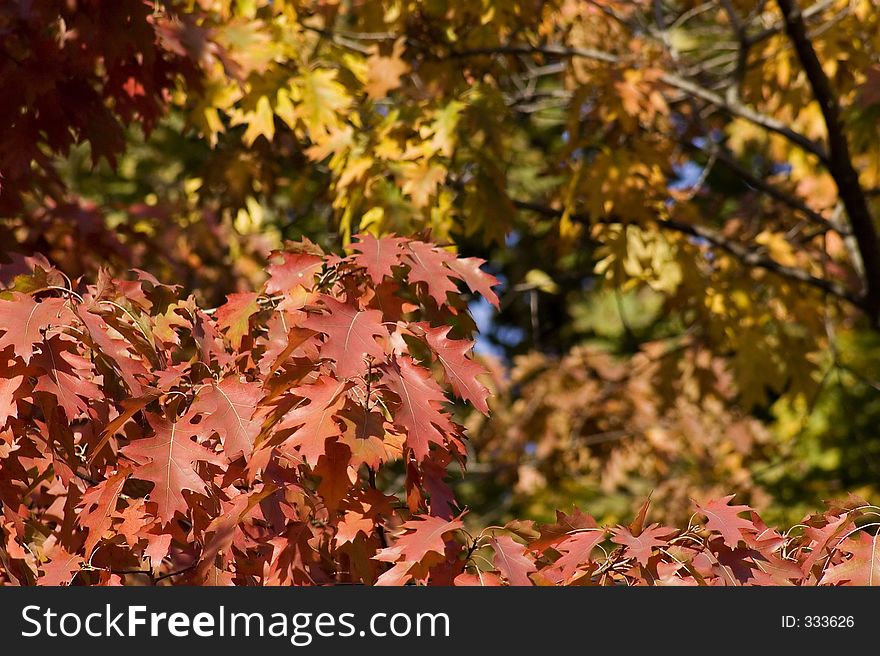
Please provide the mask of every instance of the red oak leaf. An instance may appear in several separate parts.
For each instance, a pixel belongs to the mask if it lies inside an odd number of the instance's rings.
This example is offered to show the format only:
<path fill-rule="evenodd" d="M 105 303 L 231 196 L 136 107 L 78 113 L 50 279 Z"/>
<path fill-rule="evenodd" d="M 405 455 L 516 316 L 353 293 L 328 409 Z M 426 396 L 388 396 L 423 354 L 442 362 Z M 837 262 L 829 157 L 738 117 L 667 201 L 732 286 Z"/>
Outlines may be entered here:
<path fill-rule="evenodd" d="M 151 402 L 155 400 L 160 394 L 159 390 L 151 389 L 147 394 L 141 397 L 125 399 L 120 401 L 119 415 L 110 422 L 106 426 L 99 442 L 93 447 L 90 461 L 96 457 L 106 445 L 114 434 L 118 431 L 138 412 L 144 408 Z"/>
<path fill-rule="evenodd" d="M 545 525 L 540 528 L 540 537 L 529 546 L 534 550 L 542 551 L 563 541 L 576 532 L 585 529 L 597 529 L 597 523 L 593 517 L 576 508 L 569 516 L 560 511 L 556 511 L 556 523 L 552 525 Z"/>
<path fill-rule="evenodd" d="M 612 541 L 624 546 L 624 556 L 628 558 L 635 558 L 642 566 L 647 566 L 654 548 L 665 545 L 666 541 L 657 539 L 661 536 L 667 536 L 675 531 L 673 529 L 662 527 L 657 524 L 652 524 L 644 529 L 637 537 L 626 527 L 620 526 L 612 532 Z"/>
<path fill-rule="evenodd" d="M 283 448 L 296 447 L 300 456 L 307 464 L 314 466 L 325 452 L 327 439 L 341 435 L 342 429 L 334 417 L 342 408 L 345 403 L 345 397 L 342 393 L 347 387 L 346 381 L 338 381 L 328 376 L 320 379 L 314 384 L 302 386 L 292 390 L 292 394 L 309 400 L 308 404 L 297 406 L 285 414 L 277 425 L 276 430 L 299 427 L 284 443 Z"/>
<path fill-rule="evenodd" d="M 448 475 L 448 466 L 451 461 L 451 455 L 447 455 L 441 451 L 432 458 L 421 462 L 422 476 L 422 487 L 429 496 L 430 500 L 430 514 L 447 519 L 452 517 L 454 513 L 453 508 L 455 504 L 455 496 L 452 489 L 445 480 Z"/>
<path fill-rule="evenodd" d="M 264 376 L 277 370 L 292 356 L 298 351 L 317 354 L 317 349 L 313 343 L 314 331 L 297 327 L 287 328 L 287 321 L 281 312 L 276 312 L 269 322 L 267 335 L 259 342 L 265 345 L 265 350 L 259 364 L 260 370 Z"/>
<path fill-rule="evenodd" d="M 403 320 L 405 314 L 418 310 L 419 306 L 408 301 L 400 296 L 401 285 L 397 281 L 391 280 L 387 280 L 374 289 L 374 294 L 367 304 L 368 306 L 373 307 L 381 311 L 384 317 L 386 322 L 397 322 Z"/>
<path fill-rule="evenodd" d="M 415 563 L 404 561 L 400 561 L 377 578 L 375 585 L 380 587 L 403 586 L 410 578 L 410 570 L 414 568 Z"/>
<path fill-rule="evenodd" d="M 220 456 L 190 439 L 203 432 L 203 427 L 191 424 L 185 417 L 173 423 L 160 416 L 147 414 L 148 422 L 155 432 L 152 436 L 136 440 L 122 449 L 122 453 L 139 465 L 132 472 L 132 477 L 156 484 L 150 494 L 150 500 L 158 506 L 157 516 L 164 522 L 169 522 L 177 511 L 185 515 L 188 505 L 181 492 L 188 490 L 203 494 L 207 492 L 205 481 L 200 477 L 194 466 L 197 460 L 221 465 L 224 461 Z"/>
<path fill-rule="evenodd" d="M 386 237 L 378 239 L 366 233 L 357 235 L 358 241 L 351 246 L 357 253 L 351 257 L 357 265 L 364 267 L 370 277 L 376 285 L 380 284 L 386 276 L 393 277 L 393 267 L 400 265 L 401 245 L 405 240 L 401 238 Z"/>
<path fill-rule="evenodd" d="M 480 572 L 478 569 L 476 574 L 473 574 L 465 572 L 455 577 L 454 584 L 457 587 L 499 587 L 503 585 L 501 578 L 497 575 L 491 572 Z"/>
<path fill-rule="evenodd" d="M 352 487 L 356 475 L 350 467 L 351 451 L 347 445 L 338 441 L 331 441 L 326 446 L 326 452 L 320 457 L 313 473 L 321 478 L 317 488 L 327 508 L 331 513 L 336 511 L 348 492 Z"/>
<path fill-rule="evenodd" d="M 430 443 L 444 444 L 444 431 L 451 433 L 453 429 L 450 419 L 439 407 L 446 399 L 442 390 L 425 369 L 416 365 L 408 358 L 402 358 L 393 366 L 389 366 L 383 369 L 384 378 L 389 389 L 397 395 L 401 402 L 400 410 L 394 416 L 394 424 L 406 433 L 406 444 L 411 448 L 417 459 L 422 460 L 428 456 Z"/>
<path fill-rule="evenodd" d="M 374 411 L 365 412 L 362 407 L 349 407 L 340 411 L 339 418 L 343 421 L 344 429 L 340 440 L 348 445 L 352 452 L 352 466 L 356 467 L 365 463 L 370 468 L 374 470 L 378 469 L 382 462 L 388 462 L 401 456 L 404 438 L 385 431 L 386 419 L 380 412 Z"/>
<path fill-rule="evenodd" d="M 218 384 L 214 382 L 200 390 L 191 411 L 204 415 L 200 424 L 206 431 L 216 431 L 222 441 L 227 457 L 232 459 L 241 454 L 248 455 L 252 452 L 254 441 L 260 430 L 260 421 L 253 418 L 256 407 L 263 394 L 260 383 L 243 381 L 235 377 L 227 377 Z"/>
<path fill-rule="evenodd" d="M 323 264 L 323 259 L 315 255 L 303 253 L 280 253 L 281 261 L 271 264 L 266 268 L 270 278 L 266 285 L 266 293 L 273 294 L 287 291 L 298 285 L 310 290 L 314 283 L 314 276 L 321 268 Z"/>
<path fill-rule="evenodd" d="M 459 290 L 449 278 L 455 273 L 446 265 L 455 260 L 455 256 L 449 252 L 426 243 L 417 241 L 407 242 L 407 249 L 405 260 L 410 267 L 410 271 L 408 275 L 410 282 L 423 282 L 427 284 L 429 293 L 439 305 L 447 302 L 447 293 L 455 293 Z"/>
<path fill-rule="evenodd" d="M 804 571 L 809 572 L 817 562 L 827 557 L 829 548 L 833 548 L 832 542 L 836 542 L 839 537 L 853 529 L 854 525 L 849 515 L 845 513 L 837 517 L 823 517 L 824 524 L 820 526 L 808 525 L 804 530 L 804 536 L 810 540 L 810 550 L 803 564 Z"/>
<path fill-rule="evenodd" d="M 12 345 L 15 354 L 22 358 L 25 363 L 29 363 L 34 351 L 34 345 L 42 340 L 42 330 L 62 320 L 62 315 L 65 311 L 65 300 L 60 298 L 50 298 L 37 302 L 30 296 L 19 292 L 13 292 L 11 300 L 0 300 L 0 330 L 5 331 L 0 340 L 0 350 Z"/>
<path fill-rule="evenodd" d="M 85 310 L 81 306 L 78 310 L 78 316 L 85 326 L 91 339 L 101 354 L 112 363 L 128 387 L 130 392 L 134 396 L 141 396 L 143 389 L 139 377 L 144 379 L 148 376 L 146 367 L 134 356 L 129 344 L 125 340 L 119 339 L 111 335 L 110 328 L 99 314 Z"/>
<path fill-rule="evenodd" d="M 120 511 L 122 522 L 116 526 L 117 534 L 125 538 L 126 542 L 130 545 L 137 545 L 139 541 L 141 531 L 148 529 L 155 523 L 152 518 L 146 511 L 146 501 L 142 499 Z"/>
<path fill-rule="evenodd" d="M 196 576 L 198 580 L 206 581 L 207 585 L 213 585 L 208 579 L 216 577 L 215 558 L 224 551 L 227 555 L 236 537 L 236 530 L 238 526 L 253 510 L 258 503 L 275 491 L 274 486 L 269 486 L 249 493 L 243 493 L 228 502 L 222 503 L 222 512 L 210 522 L 206 530 L 211 537 L 206 540 L 200 555 L 200 561 L 196 569 Z"/>
<path fill-rule="evenodd" d="M 831 584 L 847 582 L 851 585 L 858 586 L 875 586 L 880 584 L 880 534 L 873 535 L 866 531 L 861 531 L 856 534 L 856 537 L 848 539 L 838 547 L 842 551 L 852 555 L 849 559 L 828 569 L 822 578 L 821 583 L 831 585 Z"/>
<path fill-rule="evenodd" d="M 742 530 L 754 530 L 754 525 L 751 521 L 738 517 L 739 513 L 751 510 L 747 505 L 733 506 L 727 505 L 736 496 L 732 494 L 717 500 L 712 500 L 704 505 L 696 504 L 697 510 L 707 517 L 707 529 L 720 533 L 725 543 L 732 548 L 736 548 L 742 536 Z"/>
<path fill-rule="evenodd" d="M 57 543 L 47 555 L 49 561 L 42 564 L 43 575 L 36 580 L 39 586 L 55 586 L 68 585 L 76 572 L 80 570 L 84 560 L 81 556 L 70 553 Z"/>
<path fill-rule="evenodd" d="M 375 338 L 388 336 L 388 332 L 382 324 L 382 313 L 376 310 L 361 310 L 357 306 L 340 302 L 330 296 L 323 296 L 322 301 L 329 310 L 329 314 L 312 315 L 302 323 L 303 327 L 326 334 L 327 338 L 320 350 L 321 357 L 332 360 L 335 364 L 336 375 L 340 378 L 347 378 L 362 374 L 367 368 L 364 359 L 367 355 L 382 361 L 385 357 L 385 351 Z"/>
<path fill-rule="evenodd" d="M 590 562 L 590 557 L 593 549 L 605 539 L 605 532 L 600 529 L 582 531 L 570 536 L 554 547 L 562 556 L 554 562 L 553 568 L 559 570 L 562 580 L 569 580 L 580 567 Z"/>
<path fill-rule="evenodd" d="M 759 552 L 750 556 L 758 568 L 751 571 L 752 579 L 759 585 L 791 585 L 791 581 L 799 581 L 803 579 L 804 573 L 799 564 L 790 560 L 768 552 Z"/>
<path fill-rule="evenodd" d="M 240 348 L 243 336 L 250 333 L 250 318 L 260 310 L 258 302 L 259 294 L 255 293 L 237 293 L 227 295 L 227 302 L 216 309 L 216 315 L 219 328 L 226 331 L 226 336 L 232 346 L 236 349 Z"/>
<path fill-rule="evenodd" d="M 637 536 L 642 532 L 651 503 L 651 494 L 645 500 L 636 515 L 630 523 L 628 527 L 629 530 L 632 535 Z"/>
<path fill-rule="evenodd" d="M 0 428 L 4 427 L 10 417 L 14 418 L 17 417 L 17 403 L 15 398 L 15 394 L 24 379 L 24 375 L 20 375 L 9 378 L 0 378 Z"/>
<path fill-rule="evenodd" d="M 481 294 L 488 302 L 497 308 L 499 307 L 499 300 L 492 287 L 499 283 L 497 278 L 481 270 L 480 266 L 486 262 L 479 258 L 456 258 L 446 263 L 454 271 L 455 275 L 465 282 L 467 286 L 472 292 Z"/>
<path fill-rule="evenodd" d="M 396 562 L 400 559 L 407 563 L 417 563 L 422 561 L 427 555 L 432 554 L 442 557 L 445 553 L 446 543 L 443 536 L 450 532 L 464 528 L 463 523 L 459 519 L 447 520 L 436 517 L 429 516 L 411 520 L 403 524 L 404 534 L 399 537 L 394 545 L 378 552 L 374 559 L 389 562 Z"/>
<path fill-rule="evenodd" d="M 116 503 L 130 472 L 126 469 L 121 471 L 88 490 L 83 497 L 84 508 L 77 518 L 77 523 L 87 529 L 88 533 L 85 543 L 85 553 L 88 557 L 110 527 L 112 523 L 113 515 L 116 511 Z"/>
<path fill-rule="evenodd" d="M 530 586 L 534 584 L 529 577 L 529 573 L 536 571 L 535 560 L 529 556 L 526 548 L 508 536 L 501 536 L 490 540 L 490 544 L 495 552 L 494 565 L 508 581 L 512 586 Z"/>
<path fill-rule="evenodd" d="M 473 346 L 473 342 L 466 340 L 449 340 L 447 336 L 452 327 L 441 327 L 433 329 L 428 329 L 425 336 L 429 345 L 437 357 L 443 368 L 455 394 L 464 400 L 469 401 L 483 414 L 488 415 L 489 409 L 486 400 L 489 395 L 489 389 L 476 378 L 483 374 L 487 373 L 484 367 L 467 357 Z"/>
<path fill-rule="evenodd" d="M 158 565 L 168 554 L 172 536 L 167 533 L 155 534 L 157 533 L 142 533 L 141 537 L 147 542 L 147 546 L 143 549 L 143 554 L 152 564 L 155 569 Z"/>
<path fill-rule="evenodd" d="M 352 542 L 357 538 L 358 534 L 362 534 L 366 537 L 370 536 L 373 532 L 374 524 L 372 520 L 355 511 L 349 511 L 344 516 L 337 526 L 337 531 L 335 537 L 338 545 L 340 545 Z"/>
<path fill-rule="evenodd" d="M 658 577 L 654 585 L 673 587 L 685 586 L 690 587 L 700 585 L 695 579 L 687 574 L 687 570 L 685 568 L 682 576 L 677 575 L 685 566 L 680 562 L 669 563 L 659 562 L 657 566 Z"/>
<path fill-rule="evenodd" d="M 34 355 L 31 363 L 44 371 L 38 378 L 34 390 L 52 394 L 68 419 L 73 419 L 87 412 L 89 408 L 89 402 L 99 399 L 104 396 L 99 386 L 92 381 L 92 363 L 73 350 L 74 346 L 71 340 L 54 335 L 50 338 L 42 340 L 40 352 Z"/>

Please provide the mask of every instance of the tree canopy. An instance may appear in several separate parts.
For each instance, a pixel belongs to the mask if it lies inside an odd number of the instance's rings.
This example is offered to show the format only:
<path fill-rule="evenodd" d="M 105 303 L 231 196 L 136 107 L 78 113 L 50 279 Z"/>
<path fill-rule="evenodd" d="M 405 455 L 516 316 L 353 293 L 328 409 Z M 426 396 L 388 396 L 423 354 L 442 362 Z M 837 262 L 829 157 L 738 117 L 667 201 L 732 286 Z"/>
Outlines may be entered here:
<path fill-rule="evenodd" d="M 0 5 L 0 357 L 0 473 L 7 551 L 35 539 L 9 498 L 41 487 L 30 512 L 62 518 L 57 528 L 33 519 L 47 545 L 88 563 L 102 532 L 137 551 L 121 526 L 139 512 L 154 519 L 136 555 L 105 554 L 107 572 L 151 552 L 193 566 L 201 580 L 332 580 L 342 559 L 360 581 L 450 580 L 474 571 L 450 564 L 485 547 L 512 560 L 480 575 L 555 583 L 613 571 L 582 562 L 604 538 L 621 546 L 617 556 L 664 576 L 701 582 L 723 574 L 678 569 L 640 541 L 645 519 L 628 524 L 650 496 L 652 521 L 685 526 L 698 504 L 746 504 L 772 522 L 797 523 L 829 498 L 877 497 L 880 463 L 880 19 L 875 0 L 37 0 Z M 864 504 L 849 499 L 806 521 L 811 531 L 791 552 L 843 540 Z M 260 522 L 290 521 L 306 505 L 296 522 L 324 521 L 332 536 L 313 554 L 306 538 L 285 534 L 303 553 L 289 554 Z M 757 541 L 762 520 L 725 510 L 712 554 Z M 544 521 L 541 530 L 516 523 L 508 538 L 490 532 L 453 554 L 449 533 L 517 519 Z M 275 550 L 260 574 L 245 571 L 249 550 Z M 62 510 L 67 503 L 91 526 L 80 540 Z M 241 521 L 235 564 L 223 516 Z M 165 448 L 177 478 L 166 481 L 152 454 Z M 0 562 L 22 581 L 43 570 Z M 193 494 L 217 504 L 202 517 L 192 509 Z M 582 543 L 558 550 L 569 523 Z M 824 579 L 811 560 L 797 581 Z M 656 547 L 679 534 L 652 527 Z M 601 532 L 574 504 L 616 529 Z"/>

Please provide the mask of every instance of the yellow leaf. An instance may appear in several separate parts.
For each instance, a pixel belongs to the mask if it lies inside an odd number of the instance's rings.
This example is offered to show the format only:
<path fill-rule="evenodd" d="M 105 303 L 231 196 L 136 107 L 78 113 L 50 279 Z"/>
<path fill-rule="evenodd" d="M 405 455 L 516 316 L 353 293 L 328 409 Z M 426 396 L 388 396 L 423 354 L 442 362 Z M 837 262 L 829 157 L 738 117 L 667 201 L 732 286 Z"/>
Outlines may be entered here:
<path fill-rule="evenodd" d="M 409 65 L 400 58 L 404 48 L 404 42 L 402 38 L 395 42 L 391 56 L 387 57 L 378 54 L 377 46 L 367 60 L 367 81 L 364 86 L 368 96 L 373 99 L 378 99 L 386 97 L 389 91 L 398 88 L 401 83 L 401 76 L 409 72 Z"/>
<path fill-rule="evenodd" d="M 352 128 L 346 125 L 339 129 L 332 129 L 329 134 L 325 137 L 320 138 L 316 137 L 316 143 L 305 151 L 307 156 L 314 161 L 321 161 L 331 154 L 337 155 L 350 149 L 354 141 L 354 132 Z"/>
<path fill-rule="evenodd" d="M 464 108 L 464 104 L 458 101 L 451 101 L 441 109 L 435 112 L 434 119 L 430 125 L 428 133 L 420 135 L 424 138 L 432 134 L 430 145 L 433 150 L 446 157 L 452 157 L 456 140 L 456 131 L 461 113 Z"/>
<path fill-rule="evenodd" d="M 354 182 L 360 181 L 367 172 L 373 165 L 374 161 L 371 157 L 363 155 L 349 157 L 345 167 L 337 182 L 337 189 L 342 190 L 349 186 Z"/>
<path fill-rule="evenodd" d="M 557 285 L 547 273 L 538 269 L 533 269 L 528 271 L 525 277 L 525 282 L 529 287 L 541 290 L 547 293 L 554 294 L 560 290 Z"/>
<path fill-rule="evenodd" d="M 249 146 L 260 136 L 265 136 L 267 140 L 272 141 L 275 132 L 274 115 L 269 99 L 265 96 L 261 96 L 257 101 L 255 110 L 244 115 L 241 120 L 236 122 L 246 122 L 248 126 L 242 138 L 245 143 Z"/>
<path fill-rule="evenodd" d="M 335 70 L 325 69 L 315 69 L 304 72 L 295 82 L 295 86 L 297 98 L 296 115 L 305 125 L 308 130 L 313 133 L 328 133 L 340 123 L 337 113 L 347 108 L 351 100 L 344 86 L 337 81 L 337 74 Z"/>
<path fill-rule="evenodd" d="M 294 129 L 296 122 L 296 117 L 295 108 L 291 99 L 290 90 L 283 88 L 277 92 L 276 96 L 275 113 L 289 128 Z"/>
<path fill-rule="evenodd" d="M 360 231 L 369 233 L 377 236 L 381 236 L 381 226 L 384 219 L 384 209 L 381 207 L 373 207 L 363 214 L 360 220 L 359 227 Z"/>
<path fill-rule="evenodd" d="M 792 267 L 797 265 L 797 259 L 792 248 L 791 244 L 787 241 L 782 233 L 765 230 L 755 237 L 755 241 L 765 247 L 773 259 L 784 266 Z"/>
<path fill-rule="evenodd" d="M 418 164 L 409 165 L 404 168 L 405 181 L 402 187 L 402 191 L 411 197 L 413 204 L 419 208 L 425 207 L 428 203 L 431 196 L 435 193 L 438 186 L 445 180 L 447 173 L 446 168 L 435 164 L 429 164 L 426 160 Z"/>

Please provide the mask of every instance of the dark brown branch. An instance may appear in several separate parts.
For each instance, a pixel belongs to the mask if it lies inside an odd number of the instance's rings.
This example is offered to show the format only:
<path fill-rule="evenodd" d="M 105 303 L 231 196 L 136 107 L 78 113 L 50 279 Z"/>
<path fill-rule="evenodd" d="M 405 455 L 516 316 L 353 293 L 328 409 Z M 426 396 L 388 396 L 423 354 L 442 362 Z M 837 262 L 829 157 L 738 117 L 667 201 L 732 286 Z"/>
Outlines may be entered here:
<path fill-rule="evenodd" d="M 473 48 L 450 52 L 449 57 L 455 59 L 468 57 L 504 54 L 511 55 L 532 55 L 539 54 L 569 58 L 578 57 L 614 64 L 620 63 L 620 58 L 612 53 L 589 48 L 572 48 L 556 45 L 535 46 L 527 44 L 510 44 L 478 48 Z"/>
<path fill-rule="evenodd" d="M 786 27 L 801 59 L 806 59 L 805 68 L 828 123 L 830 153 L 819 143 L 794 130 L 784 122 L 762 113 L 732 97 L 727 98 L 691 80 L 672 73 L 664 73 L 659 77 L 662 82 L 693 98 L 699 99 L 735 117 L 741 118 L 786 138 L 792 143 L 817 156 L 828 168 L 837 183 L 841 199 L 849 215 L 854 235 L 858 243 L 868 281 L 864 295 L 857 294 L 835 282 L 814 276 L 803 270 L 784 266 L 756 250 L 731 241 L 709 229 L 671 220 L 658 220 L 659 227 L 697 237 L 717 248 L 724 250 L 746 265 L 771 271 L 783 277 L 809 285 L 853 304 L 865 311 L 876 324 L 880 313 L 880 249 L 865 198 L 849 156 L 848 144 L 839 123 L 839 109 L 810 42 L 800 12 L 794 28 L 798 38 L 792 35 L 792 14 L 785 11 L 785 6 L 793 7 L 792 0 L 777 0 L 786 16 Z M 613 64 L 623 63 L 617 55 L 593 49 L 568 48 L 558 45 L 509 44 L 452 52 L 449 56 L 455 58 L 482 55 L 513 54 L 520 55 L 539 54 L 562 57 L 582 57 Z M 803 204 L 768 185 L 761 185 L 762 190 L 800 211 L 824 228 L 833 227 L 826 219 Z M 555 216 L 562 215 L 554 209 L 520 201 L 515 203 L 517 207 Z"/>
<path fill-rule="evenodd" d="M 800 213 L 820 228 L 820 232 L 832 230 L 844 236 L 848 236 L 851 232 L 845 227 L 829 220 L 796 197 L 789 194 L 750 172 L 727 153 L 719 147 L 715 154 L 722 164 L 748 185 Z M 706 149 L 690 143 L 684 143 L 685 146 L 704 152 L 710 152 Z"/>
<path fill-rule="evenodd" d="M 846 210 L 859 251 L 865 276 L 864 307 L 875 325 L 880 325 L 880 243 L 865 193 L 860 184 L 858 175 L 852 163 L 847 136 L 843 130 L 837 97 L 825 73 L 809 38 L 803 15 L 796 0 L 776 0 L 784 17 L 786 33 L 794 46 L 801 64 L 804 69 L 822 112 L 828 136 L 829 154 L 828 169 L 837 186 L 840 198 Z"/>
<path fill-rule="evenodd" d="M 766 270 L 786 279 L 805 284 L 851 304 L 862 310 L 867 311 L 862 297 L 836 282 L 814 276 L 801 269 L 785 266 L 765 255 L 762 251 L 745 246 L 729 239 L 709 228 L 670 219 L 655 219 L 656 224 L 662 229 L 694 237 L 703 240 L 711 246 L 728 253 L 745 266 Z M 538 203 L 519 200 L 511 200 L 515 207 L 534 212 L 543 216 L 557 218 L 562 216 L 563 211 Z M 600 223 L 609 224 L 624 223 L 615 217 L 595 220 L 587 214 L 570 214 L 571 219 L 583 224 Z"/>
<path fill-rule="evenodd" d="M 734 99 L 727 99 L 719 94 L 692 81 L 671 73 L 664 73 L 659 78 L 663 83 L 680 91 L 687 95 L 702 100 L 735 117 L 742 118 L 769 131 L 783 136 L 796 145 L 817 156 L 824 164 L 828 159 L 823 147 L 800 133 L 792 129 L 785 123 L 762 113 Z M 621 59 L 614 54 L 594 49 L 572 48 L 556 45 L 533 46 L 528 44 L 509 44 L 482 48 L 466 49 L 449 53 L 450 58 L 504 54 L 509 55 L 533 55 L 538 54 L 562 57 L 580 57 L 612 64 L 621 64 Z"/>
<path fill-rule="evenodd" d="M 755 44 L 785 30 L 785 25 L 783 21 L 761 31 L 748 37 L 750 44 Z M 802 16 L 807 20 L 827 9 L 833 4 L 835 0 L 821 0 L 802 11 Z"/>
<path fill-rule="evenodd" d="M 187 572 L 192 570 L 196 568 L 199 562 L 196 562 L 191 565 L 185 567 L 178 570 L 165 573 L 161 575 L 155 577 L 154 582 L 155 584 L 165 579 L 173 577 Z"/>
<path fill-rule="evenodd" d="M 793 143 L 806 151 L 815 155 L 824 163 L 828 164 L 828 156 L 823 147 L 802 134 L 790 128 L 787 124 L 772 117 L 761 113 L 733 98 L 724 98 L 719 94 L 675 74 L 665 73 L 658 78 L 666 84 L 696 98 L 700 99 L 713 105 L 732 116 L 744 119 L 769 131 L 783 136 Z"/>
<path fill-rule="evenodd" d="M 746 25 L 740 18 L 735 8 L 730 0 L 722 0 L 722 4 L 728 16 L 729 21 L 739 44 L 736 55 L 736 65 L 732 77 L 731 83 L 727 90 L 727 97 L 728 101 L 736 101 L 740 96 L 740 89 L 744 80 L 748 63 L 749 53 L 751 45 L 748 40 Z"/>

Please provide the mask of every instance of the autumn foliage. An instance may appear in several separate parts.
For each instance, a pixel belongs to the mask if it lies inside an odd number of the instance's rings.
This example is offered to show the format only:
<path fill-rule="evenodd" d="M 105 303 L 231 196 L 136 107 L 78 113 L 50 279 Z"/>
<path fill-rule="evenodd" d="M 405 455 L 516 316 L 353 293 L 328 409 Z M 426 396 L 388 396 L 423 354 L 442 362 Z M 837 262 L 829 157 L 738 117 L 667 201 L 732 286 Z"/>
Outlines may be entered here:
<path fill-rule="evenodd" d="M 398 580 L 425 579 L 443 532 L 461 526 L 445 477 L 448 463 L 464 461 L 463 432 L 444 408 L 443 379 L 454 393 L 486 411 L 486 391 L 476 378 L 483 370 L 469 359 L 471 326 L 454 280 L 495 300 L 491 277 L 479 271 L 480 260 L 461 259 L 421 241 L 363 238 L 347 258 L 326 256 L 310 243 L 275 255 L 264 290 L 231 295 L 222 306 L 207 312 L 143 272 L 123 281 L 101 274 L 96 284 L 77 290 L 64 287 L 61 275 L 36 263 L 32 275 L 21 275 L 0 305 L 3 330 L 3 444 L 4 574 L 11 582 L 68 582 L 77 572 L 81 582 L 119 581 L 123 572 L 143 569 L 150 578 L 183 567 L 190 582 L 325 583 L 335 581 L 376 582 L 388 562 Z M 376 487 L 376 473 L 391 462 L 400 464 L 406 504 Z M 392 541 L 390 534 L 402 527 L 418 537 Z"/>
<path fill-rule="evenodd" d="M 866 501 L 880 493 L 880 131 L 880 16 L 874 0 L 675 0 L 33 0 L 0 5 L 0 584 L 44 584 L 823 585 L 875 583 L 879 509 Z"/>
<path fill-rule="evenodd" d="M 5 584 L 98 584 L 179 583 L 257 585 L 345 583 L 479 585 L 659 584 L 664 585 L 867 583 L 874 579 L 874 537 L 858 529 L 858 522 L 875 511 L 862 501 L 836 505 L 786 534 L 767 528 L 747 506 L 731 505 L 732 496 L 695 506 L 700 521 L 681 530 L 647 523 L 648 503 L 629 527 L 600 528 L 587 513 L 558 514 L 557 524 L 538 527 L 521 521 L 471 534 L 446 480 L 450 469 L 466 466 L 465 435 L 449 409 L 449 394 L 488 412 L 483 368 L 470 357 L 472 325 L 460 292 L 477 292 L 495 304 L 494 278 L 480 270 L 481 260 L 460 258 L 421 240 L 362 237 L 345 257 L 326 255 L 309 242 L 272 255 L 267 283 L 259 292 L 232 294 L 222 306 L 207 310 L 142 271 L 120 280 L 101 272 L 94 284 L 73 283 L 38 259 L 5 290 L 0 305 L 2 354 L 0 476 L 3 513 L 2 576 Z"/>

